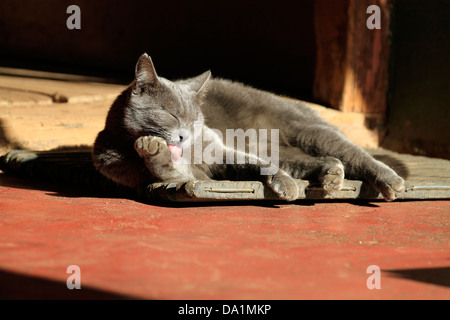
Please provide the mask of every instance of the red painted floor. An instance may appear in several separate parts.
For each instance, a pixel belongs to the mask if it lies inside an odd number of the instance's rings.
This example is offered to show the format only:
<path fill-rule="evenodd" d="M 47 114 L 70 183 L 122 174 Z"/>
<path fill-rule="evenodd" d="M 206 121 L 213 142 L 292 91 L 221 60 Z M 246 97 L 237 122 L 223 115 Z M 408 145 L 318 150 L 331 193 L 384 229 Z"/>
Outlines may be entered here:
<path fill-rule="evenodd" d="M 96 197 L 94 193 L 49 184 L 33 182 L 0 174 L 0 298 L 123 298 L 166 299 L 450 299 L 450 201 L 375 202 L 355 201 L 318 202 L 300 201 L 293 204 L 264 202 L 191 205 L 184 207 L 156 206 L 125 199 Z M 81 290 L 69 290 L 66 286 L 68 265 L 78 265 L 81 270 Z M 368 290 L 366 268 L 372 265 L 379 265 L 381 289 Z"/>

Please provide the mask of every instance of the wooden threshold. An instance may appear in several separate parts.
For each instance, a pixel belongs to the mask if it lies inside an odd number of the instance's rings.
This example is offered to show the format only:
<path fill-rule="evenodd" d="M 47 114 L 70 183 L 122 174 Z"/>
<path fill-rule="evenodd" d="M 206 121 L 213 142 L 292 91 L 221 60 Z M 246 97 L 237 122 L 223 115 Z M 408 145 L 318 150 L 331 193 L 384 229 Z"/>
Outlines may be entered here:
<path fill-rule="evenodd" d="M 91 160 L 91 154 L 88 147 L 83 150 L 48 151 L 35 151 L 13 150 L 0 158 L 0 170 L 17 175 L 71 185 L 82 188 L 90 188 L 111 195 L 129 197 L 139 197 L 144 201 L 195 202 L 253 200 L 279 200 L 275 194 L 260 182 L 254 181 L 191 181 L 182 184 L 170 183 L 157 183 L 149 185 L 144 195 L 137 195 L 136 191 L 128 188 L 119 187 L 96 171 Z M 398 195 L 398 199 L 450 199 L 450 161 L 446 160 L 407 155 L 402 155 L 383 150 L 372 150 L 371 153 L 377 158 L 382 159 L 387 157 L 395 160 L 404 167 L 406 176 L 406 188 L 404 192 Z M 326 194 L 322 188 L 315 181 L 297 180 L 301 192 L 298 199 L 382 199 L 382 195 L 366 182 L 358 180 L 345 180 L 343 188 L 332 197 Z"/>

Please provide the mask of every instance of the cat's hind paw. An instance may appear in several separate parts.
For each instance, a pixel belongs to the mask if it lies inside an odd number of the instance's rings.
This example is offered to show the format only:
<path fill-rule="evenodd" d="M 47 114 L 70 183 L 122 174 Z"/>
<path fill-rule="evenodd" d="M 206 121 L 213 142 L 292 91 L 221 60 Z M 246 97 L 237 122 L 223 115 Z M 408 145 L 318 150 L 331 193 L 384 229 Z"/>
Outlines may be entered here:
<path fill-rule="evenodd" d="M 322 172 L 319 177 L 319 181 L 321 182 L 323 188 L 327 194 L 332 195 L 339 191 L 342 187 L 344 182 L 344 168 L 341 162 L 336 159 L 338 162 L 334 163 L 336 164 L 329 165 L 323 168 Z"/>
<path fill-rule="evenodd" d="M 398 194 L 404 192 L 405 188 L 405 184 L 404 179 L 399 176 L 395 174 L 395 175 L 392 176 L 388 178 L 383 179 L 383 180 L 378 182 L 377 184 L 377 188 L 381 193 L 386 201 L 391 201 L 395 200 L 398 196 Z"/>
<path fill-rule="evenodd" d="M 269 187 L 277 194 L 279 198 L 284 200 L 291 201 L 296 200 L 299 196 L 299 188 L 297 182 L 293 178 L 286 174 L 287 175 L 276 175 L 270 178 L 268 182 Z"/>

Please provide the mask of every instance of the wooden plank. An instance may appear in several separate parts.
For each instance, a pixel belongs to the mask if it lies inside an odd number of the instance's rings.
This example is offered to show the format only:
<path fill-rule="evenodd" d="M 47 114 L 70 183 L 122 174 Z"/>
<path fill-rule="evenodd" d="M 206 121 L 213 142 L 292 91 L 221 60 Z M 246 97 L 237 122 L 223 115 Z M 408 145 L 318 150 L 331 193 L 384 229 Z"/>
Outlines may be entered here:
<path fill-rule="evenodd" d="M 314 97 L 320 102 L 343 111 L 361 112 L 367 115 L 367 125 L 373 128 L 384 121 L 384 117 L 387 109 L 388 71 L 388 66 L 390 50 L 389 36 L 390 28 L 390 0 L 337 0 L 332 2 L 325 0 L 316 0 L 315 5 L 315 26 L 317 42 L 317 56 L 315 76 L 313 91 Z M 370 15 L 366 9 L 372 5 L 377 5 L 381 10 L 381 29 L 367 29 L 366 22 Z"/>
<path fill-rule="evenodd" d="M 313 94 L 315 99 L 321 103 L 325 104 L 337 109 L 341 109 L 346 73 L 346 47 L 348 23 L 348 12 L 349 0 L 337 0 L 333 1 L 321 0 L 314 1 L 314 15 L 316 42 L 317 47 L 315 77 L 313 87 Z"/>
<path fill-rule="evenodd" d="M 109 83 L 114 83 L 114 80 L 109 78 L 81 75 L 62 73 L 51 72 L 45 71 L 26 69 L 13 68 L 5 67 L 0 66 L 0 74 L 5 75 L 19 77 L 32 78 L 43 79 L 60 80 L 64 81 L 81 82 L 86 82 Z"/>
<path fill-rule="evenodd" d="M 84 81 L 74 82 L 70 82 L 57 80 L 39 79 L 19 77 L 0 75 L 0 89 L 10 92 L 10 94 L 16 94 L 25 93 L 37 95 L 48 98 L 57 103 L 86 103 L 106 100 L 116 98 L 125 88 L 125 86 L 119 85 L 91 82 Z M 8 97 L 0 96 L 0 105 L 4 104 L 8 104 Z M 29 104 L 33 102 L 32 97 L 27 101 L 22 104 Z"/>
<path fill-rule="evenodd" d="M 0 107 L 5 107 L 9 106 L 13 107 L 27 105 L 33 105 L 52 104 L 53 102 L 52 97 L 46 94 L 40 94 L 42 93 L 26 90 L 14 90 L 0 87 Z"/>
<path fill-rule="evenodd" d="M 0 154 L 3 154 L 12 149 L 47 150 L 69 145 L 92 145 L 99 131 L 103 129 L 106 116 L 113 100 L 111 99 L 86 104 L 78 103 L 70 103 L 56 104 L 52 103 L 42 104 L 24 104 L 13 106 L 5 106 L 0 105 L 0 141 L 3 137 L 4 142 L 0 144 Z"/>
<path fill-rule="evenodd" d="M 277 196 L 260 182 L 254 181 L 192 181 L 182 184 L 171 183 L 167 184 L 154 184 L 149 186 L 147 193 L 147 197 L 151 200 L 160 200 L 176 202 L 200 202 L 234 200 L 280 200 Z M 326 194 L 323 188 L 313 182 L 302 180 L 297 180 L 300 191 L 299 199 L 311 199 L 315 200 L 324 199 L 383 199 L 383 196 L 372 187 L 365 182 L 356 180 L 345 180 L 344 185 L 341 190 L 332 196 Z M 398 194 L 398 199 L 446 199 L 450 198 L 450 179 L 435 181 L 430 181 L 425 178 L 412 183 L 408 181 L 404 192 Z"/>
<path fill-rule="evenodd" d="M 254 181 L 190 181 L 182 184 L 170 183 L 158 183 L 150 185 L 144 195 L 137 195 L 135 191 L 128 188 L 119 187 L 98 173 L 92 165 L 90 148 L 61 151 L 43 151 L 39 152 L 16 150 L 8 153 L 0 159 L 0 169 L 9 172 L 35 178 L 61 182 L 85 188 L 92 188 L 111 195 L 139 196 L 144 199 L 151 201 L 187 202 L 254 200 L 278 200 L 277 196 L 260 182 Z M 450 199 L 450 160 L 434 159 L 423 157 L 396 154 L 391 152 L 375 150 L 370 152 L 376 157 L 385 156 L 393 158 L 402 163 L 407 169 L 406 190 L 398 197 L 402 199 Z M 297 180 L 301 192 L 298 199 L 382 199 L 381 195 L 372 186 L 365 182 L 354 180 L 345 180 L 344 186 L 333 198 L 325 194 L 324 190 L 315 181 Z"/>

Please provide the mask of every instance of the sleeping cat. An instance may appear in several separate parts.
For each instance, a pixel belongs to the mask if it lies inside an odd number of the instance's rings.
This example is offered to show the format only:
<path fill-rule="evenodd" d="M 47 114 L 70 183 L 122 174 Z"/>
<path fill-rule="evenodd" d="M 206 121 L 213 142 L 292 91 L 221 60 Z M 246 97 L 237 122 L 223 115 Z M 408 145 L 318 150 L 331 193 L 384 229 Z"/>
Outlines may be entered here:
<path fill-rule="evenodd" d="M 259 180 L 273 190 L 281 199 L 294 200 L 299 196 L 298 186 L 294 179 L 314 179 L 320 182 L 326 193 L 333 195 L 342 187 L 345 176 L 355 179 L 364 179 L 372 184 L 388 201 L 395 200 L 396 194 L 404 191 L 404 180 L 385 164 L 376 160 L 365 151 L 348 140 L 334 127 L 323 120 L 316 112 L 299 101 L 288 99 L 235 82 L 212 78 L 209 71 L 190 79 L 172 82 L 157 75 L 151 59 L 147 54 L 143 54 L 138 60 L 135 70 L 135 79 L 128 88 L 119 95 L 109 111 L 104 130 L 99 133 L 94 145 L 93 160 L 96 167 L 102 174 L 120 184 L 142 190 L 152 182 L 185 182 L 191 180 Z M 230 147 L 222 141 L 228 129 L 258 130 L 265 129 L 278 133 L 276 149 L 269 146 L 265 152 L 278 152 L 279 162 L 275 164 L 249 150 L 248 140 L 245 150 Z M 214 149 L 215 162 L 203 160 L 186 161 L 197 145 Z M 237 161 L 240 155 L 245 157 L 245 163 Z M 267 140 L 272 147 L 274 138 Z"/>

